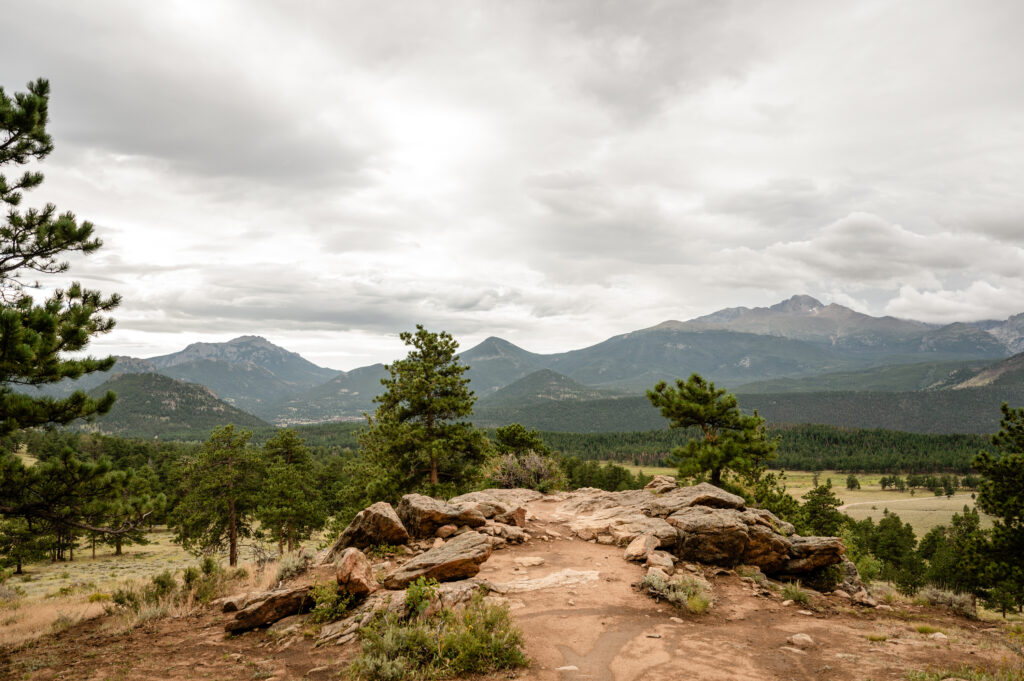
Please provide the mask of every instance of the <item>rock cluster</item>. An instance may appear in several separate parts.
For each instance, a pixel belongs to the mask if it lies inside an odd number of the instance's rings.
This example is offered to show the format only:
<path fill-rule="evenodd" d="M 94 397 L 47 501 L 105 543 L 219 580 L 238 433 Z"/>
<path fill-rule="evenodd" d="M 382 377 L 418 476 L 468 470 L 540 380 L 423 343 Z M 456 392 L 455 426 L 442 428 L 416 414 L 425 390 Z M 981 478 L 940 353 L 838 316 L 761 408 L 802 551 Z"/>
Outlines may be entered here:
<path fill-rule="evenodd" d="M 804 574 L 842 561 L 845 549 L 840 539 L 833 537 L 800 537 L 793 526 L 763 509 L 747 508 L 742 498 L 706 483 L 680 488 L 670 476 L 657 476 L 645 489 L 615 492 L 592 489 L 577 490 L 562 506 L 562 513 L 573 533 L 582 539 L 625 546 L 628 560 L 646 560 L 654 549 L 662 549 L 681 560 L 729 566 L 744 564 L 757 566 L 767 574 L 783 576 Z"/>
<path fill-rule="evenodd" d="M 597 580 L 597 572 L 568 571 L 498 586 L 472 579 L 496 547 L 529 540 L 527 504 L 543 497 L 532 490 L 485 490 L 443 501 L 417 494 L 404 495 L 396 509 L 382 501 L 361 510 L 320 561 L 335 566 L 338 589 L 356 597 L 351 615 L 322 629 L 320 642 L 346 643 L 377 609 L 404 609 L 404 587 L 421 577 L 443 582 L 437 592 L 437 607 L 463 602 L 482 587 L 504 594 L 565 583 Z M 670 476 L 656 476 L 645 489 L 619 492 L 585 489 L 546 498 L 559 503 L 552 515 L 562 518 L 572 533 L 580 539 L 623 546 L 625 559 L 644 563 L 650 575 L 683 580 L 700 579 L 700 570 L 694 563 L 756 566 L 769 575 L 795 576 L 842 562 L 843 580 L 839 588 L 855 602 L 869 601 L 840 540 L 834 537 L 800 537 L 792 526 L 765 510 L 745 507 L 744 499 L 708 484 L 680 488 Z M 235 612 L 225 629 L 237 632 L 271 623 L 311 607 L 310 586 L 305 586 L 222 599 L 224 612 Z M 401 546 L 401 557 L 373 566 L 361 549 L 382 545 Z M 548 535 L 562 536 L 550 529 Z"/>

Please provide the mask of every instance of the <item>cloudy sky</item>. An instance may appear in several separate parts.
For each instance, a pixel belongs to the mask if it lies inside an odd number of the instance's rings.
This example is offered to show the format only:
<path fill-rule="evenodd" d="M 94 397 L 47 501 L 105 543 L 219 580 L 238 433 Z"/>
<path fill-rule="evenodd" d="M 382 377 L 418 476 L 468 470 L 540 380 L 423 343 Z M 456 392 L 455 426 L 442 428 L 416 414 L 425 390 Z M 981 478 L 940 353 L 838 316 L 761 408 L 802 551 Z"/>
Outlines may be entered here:
<path fill-rule="evenodd" d="M 944 322 L 1006 317 L 1024 310 L 1024 3 L 1011 1 L 703 2 L 566 0 L 332 1 L 293 3 L 246 0 L 1 2 L 6 24 L 0 44 L 0 84 L 10 94 L 39 76 L 51 80 L 51 127 L 57 150 L 41 165 L 47 180 L 24 204 L 51 202 L 95 223 L 105 246 L 63 276 L 124 297 L 115 331 L 94 343 L 94 351 L 147 356 L 178 350 L 189 342 L 258 333 L 325 366 L 347 369 L 404 355 L 397 333 L 419 324 L 452 332 L 465 348 L 493 334 L 540 353 L 582 347 L 622 332 L 739 305 L 767 305 L 801 292 L 870 313 Z"/>

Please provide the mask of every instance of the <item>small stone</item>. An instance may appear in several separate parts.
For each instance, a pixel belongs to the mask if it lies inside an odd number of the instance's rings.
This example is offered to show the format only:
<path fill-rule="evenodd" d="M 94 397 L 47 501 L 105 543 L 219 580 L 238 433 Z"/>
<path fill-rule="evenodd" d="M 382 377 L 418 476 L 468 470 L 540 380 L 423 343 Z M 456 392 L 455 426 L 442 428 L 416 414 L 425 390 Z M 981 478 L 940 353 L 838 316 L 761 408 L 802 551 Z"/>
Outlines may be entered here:
<path fill-rule="evenodd" d="M 649 633 L 645 635 L 647 636 L 645 637 L 655 639 L 659 639 L 661 638 L 661 634 L 655 633 Z"/>
<path fill-rule="evenodd" d="M 570 606 L 575 606 L 575 602 L 573 599 L 569 599 L 567 604 Z"/>
<path fill-rule="evenodd" d="M 670 621 L 674 621 L 673 622 L 682 624 L 684 621 L 683 619 L 675 616 L 671 616 L 673 617 L 670 617 Z"/>
<path fill-rule="evenodd" d="M 812 611 L 804 610 L 798 610 L 797 613 L 798 614 L 806 616 L 813 616 L 814 613 Z"/>
<path fill-rule="evenodd" d="M 458 531 L 458 526 L 451 524 L 446 524 L 438 528 L 435 533 L 436 537 L 443 539 L 447 539 L 453 535 Z"/>
<path fill-rule="evenodd" d="M 782 646 L 781 650 L 794 653 L 801 655 L 806 655 L 806 652 L 797 648 L 786 646 Z"/>
<path fill-rule="evenodd" d="M 832 592 L 832 595 L 846 600 L 851 600 L 852 598 L 850 594 L 844 591 L 840 590 L 836 590 Z"/>
<path fill-rule="evenodd" d="M 445 546 L 445 541 L 442 537 L 438 537 L 434 539 L 431 549 L 436 549 Z"/>
<path fill-rule="evenodd" d="M 948 641 L 948 636 L 941 632 L 934 632 L 928 636 L 929 639 L 941 642 Z"/>
<path fill-rule="evenodd" d="M 534 556 L 524 556 L 526 557 L 515 558 L 514 562 L 517 566 L 524 567 L 532 567 L 544 565 L 545 561 L 543 558 Z"/>
<path fill-rule="evenodd" d="M 798 633 L 792 635 L 787 638 L 788 643 L 798 648 L 808 648 L 814 646 L 814 641 L 809 635 L 802 633 Z"/>
<path fill-rule="evenodd" d="M 575 671 L 579 670 L 577 666 L 572 665 L 569 665 L 556 668 L 555 671 L 564 672 Z"/>
<path fill-rule="evenodd" d="M 793 600 L 789 599 L 783 601 L 781 605 L 785 607 L 787 607 L 793 604 L 794 602 Z"/>
<path fill-rule="evenodd" d="M 893 611 L 892 607 L 886 604 L 880 604 L 876 606 L 875 605 L 875 609 L 881 611 Z"/>

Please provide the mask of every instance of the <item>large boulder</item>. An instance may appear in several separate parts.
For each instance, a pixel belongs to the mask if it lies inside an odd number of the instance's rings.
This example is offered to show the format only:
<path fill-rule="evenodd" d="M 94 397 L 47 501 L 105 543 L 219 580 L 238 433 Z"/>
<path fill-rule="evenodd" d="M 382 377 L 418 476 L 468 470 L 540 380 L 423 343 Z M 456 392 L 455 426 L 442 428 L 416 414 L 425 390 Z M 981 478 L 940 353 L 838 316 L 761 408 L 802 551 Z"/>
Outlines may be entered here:
<path fill-rule="evenodd" d="M 478 527 L 484 525 L 486 519 L 483 513 L 473 504 L 460 505 L 450 504 L 427 496 L 416 494 L 403 495 L 396 512 L 411 536 L 423 538 L 433 536 L 437 529 L 442 526 L 452 524 L 458 526 Z"/>
<path fill-rule="evenodd" d="M 790 538 L 792 545 L 789 559 L 778 569 L 779 573 L 786 575 L 797 575 L 835 564 L 841 563 L 845 554 L 845 547 L 840 539 L 836 537 L 805 537 L 795 536 Z"/>
<path fill-rule="evenodd" d="M 478 573 L 481 565 L 491 555 L 492 547 L 488 537 L 478 532 L 470 531 L 454 537 L 442 546 L 430 550 L 418 556 L 387 574 L 382 582 L 387 589 L 401 589 L 420 577 L 433 578 L 440 582 L 457 580 L 472 577 Z"/>
<path fill-rule="evenodd" d="M 362 549 L 376 545 L 385 544 L 398 545 L 405 544 L 409 539 L 409 533 L 392 506 L 386 502 L 377 502 L 359 512 L 346 528 L 322 560 L 323 565 L 333 563 L 345 548 L 352 547 Z"/>
<path fill-rule="evenodd" d="M 777 571 L 788 559 L 791 546 L 789 539 L 776 531 L 762 513 L 749 510 L 742 511 L 732 508 L 713 508 L 705 506 L 693 506 L 678 510 L 667 518 L 667 522 L 677 529 L 679 539 L 676 544 L 676 555 L 681 559 L 721 565 L 734 565 L 743 563 L 757 566 L 769 573 Z"/>
<path fill-rule="evenodd" d="M 343 551 L 338 561 L 336 577 L 339 589 L 355 596 L 364 596 L 377 590 L 378 586 L 370 562 L 362 551 L 354 547 L 349 547 Z"/>
<path fill-rule="evenodd" d="M 265 593 L 252 600 L 231 619 L 225 626 L 226 631 L 233 633 L 245 631 L 273 623 L 288 616 L 296 614 L 301 610 L 313 606 L 312 599 L 310 595 L 310 585 L 298 587 L 281 589 Z"/>

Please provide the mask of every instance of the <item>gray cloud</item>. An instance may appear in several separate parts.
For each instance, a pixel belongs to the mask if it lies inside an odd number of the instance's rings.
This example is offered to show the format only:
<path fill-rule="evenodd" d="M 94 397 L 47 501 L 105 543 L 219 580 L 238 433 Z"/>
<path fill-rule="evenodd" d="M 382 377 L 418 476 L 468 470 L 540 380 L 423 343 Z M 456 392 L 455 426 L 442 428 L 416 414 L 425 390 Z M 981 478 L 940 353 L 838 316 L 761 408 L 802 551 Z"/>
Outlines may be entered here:
<path fill-rule="evenodd" d="M 15 26 L 46 26 L 46 40 L 29 30 L 9 30 L 0 44 L 0 81 L 8 92 L 41 75 L 53 83 L 51 115 L 57 150 L 43 166 L 48 181 L 26 203 L 54 202 L 96 222 L 106 245 L 99 255 L 73 261 L 71 276 L 126 295 L 117 331 L 104 341 L 138 350 L 152 337 L 155 355 L 188 334 L 260 332 L 268 328 L 336 357 L 335 336 L 357 344 L 363 360 L 417 321 L 471 338 L 496 332 L 546 351 L 576 347 L 672 317 L 684 318 L 735 305 L 764 305 L 801 291 L 869 311 L 945 322 L 1019 312 L 1024 268 L 1024 90 L 1011 86 L 1024 78 L 1017 28 L 1024 20 L 1020 2 L 863 4 L 839 8 L 818 3 L 543 0 L 509 3 L 354 0 L 296 6 L 258 0 L 158 4 L 111 0 L 74 4 L 39 0 L 12 12 Z"/>

